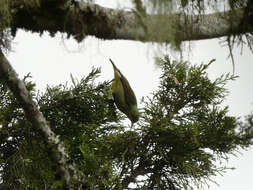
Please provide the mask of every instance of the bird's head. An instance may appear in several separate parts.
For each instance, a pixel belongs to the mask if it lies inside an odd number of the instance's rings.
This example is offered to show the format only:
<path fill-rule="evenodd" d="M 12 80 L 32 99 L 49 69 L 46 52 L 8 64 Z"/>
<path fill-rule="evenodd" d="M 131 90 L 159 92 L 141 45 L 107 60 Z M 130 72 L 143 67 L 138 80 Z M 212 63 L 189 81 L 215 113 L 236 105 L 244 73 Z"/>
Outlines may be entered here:
<path fill-rule="evenodd" d="M 118 78 L 122 77 L 121 76 L 121 73 L 117 67 L 115 65 L 111 59 L 109 59 L 113 67 L 115 79 Z"/>
<path fill-rule="evenodd" d="M 138 109 L 136 105 L 134 105 L 131 109 L 131 111 L 129 112 L 131 112 L 129 117 L 132 123 L 136 123 L 139 119 L 139 114 L 140 116 Z"/>

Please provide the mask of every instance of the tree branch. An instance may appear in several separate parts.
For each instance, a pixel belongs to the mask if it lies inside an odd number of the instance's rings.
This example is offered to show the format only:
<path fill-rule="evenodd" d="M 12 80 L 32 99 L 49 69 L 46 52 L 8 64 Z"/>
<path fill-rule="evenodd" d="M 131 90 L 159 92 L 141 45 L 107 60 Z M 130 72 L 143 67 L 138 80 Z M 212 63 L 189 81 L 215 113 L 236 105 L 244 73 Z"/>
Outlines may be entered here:
<path fill-rule="evenodd" d="M 199 16 L 185 16 L 178 14 L 171 14 L 163 17 L 163 26 L 153 28 L 154 35 L 149 35 L 151 31 L 144 29 L 139 20 L 134 12 L 115 9 L 105 8 L 95 4 L 86 3 L 81 1 L 66 0 L 62 1 L 56 0 L 45 0 L 31 1 L 34 2 L 40 2 L 38 3 L 25 3 L 28 1 L 12 0 L 10 5 L 10 9 L 12 17 L 12 22 L 11 27 L 14 32 L 17 29 L 24 29 L 29 31 L 43 33 L 41 32 L 47 31 L 53 36 L 57 31 L 62 33 L 66 32 L 69 36 L 73 36 L 77 41 L 81 41 L 87 36 L 94 36 L 101 39 L 119 39 L 160 42 L 171 42 L 166 34 L 161 40 L 159 32 L 161 28 L 167 28 L 162 33 L 170 32 L 171 29 L 176 29 L 175 36 L 181 41 L 199 40 L 216 38 L 226 36 L 233 34 L 241 34 L 253 32 L 252 24 L 249 22 L 245 24 L 245 9 L 240 9 L 219 13 L 210 14 Z M 160 20 L 161 16 L 153 15 L 148 15 L 146 24 L 153 23 Z M 242 20 L 244 20 L 244 27 L 241 27 Z"/>
<path fill-rule="evenodd" d="M 39 110 L 36 104 L 33 100 L 26 88 L 25 83 L 18 78 L 17 74 L 8 61 L 0 49 L 0 71 L 1 81 L 7 82 L 7 85 L 18 101 L 23 109 L 25 113 L 27 119 L 32 123 L 32 127 L 39 131 L 48 146 L 48 154 L 51 160 L 59 166 L 59 171 L 57 175 L 61 176 L 61 178 L 64 182 L 67 188 L 68 189 L 72 188 L 73 184 L 79 182 L 80 173 L 79 173 L 74 166 L 69 163 L 70 161 L 62 144 L 59 139 L 50 128 L 46 120 L 43 115 Z"/>

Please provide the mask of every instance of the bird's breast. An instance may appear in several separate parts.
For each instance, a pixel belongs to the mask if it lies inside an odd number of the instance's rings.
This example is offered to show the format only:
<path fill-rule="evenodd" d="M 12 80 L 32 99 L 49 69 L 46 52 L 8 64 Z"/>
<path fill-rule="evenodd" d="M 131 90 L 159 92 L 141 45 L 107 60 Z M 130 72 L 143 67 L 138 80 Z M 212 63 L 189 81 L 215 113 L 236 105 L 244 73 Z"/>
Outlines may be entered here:
<path fill-rule="evenodd" d="M 121 80 L 117 80 L 113 81 L 112 85 L 112 89 L 114 100 L 116 104 L 119 109 L 120 110 L 124 113 L 125 113 L 127 109 L 128 111 L 127 105 L 125 99 L 124 90 L 121 82 L 119 81 Z"/>

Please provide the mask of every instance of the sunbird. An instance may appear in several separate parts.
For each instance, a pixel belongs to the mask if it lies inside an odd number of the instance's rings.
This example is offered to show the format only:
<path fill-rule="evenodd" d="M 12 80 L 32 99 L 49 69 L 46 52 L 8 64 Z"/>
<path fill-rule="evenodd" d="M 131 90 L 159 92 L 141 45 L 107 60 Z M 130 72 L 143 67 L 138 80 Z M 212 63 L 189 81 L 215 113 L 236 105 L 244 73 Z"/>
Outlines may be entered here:
<path fill-rule="evenodd" d="M 132 125 L 139 120 L 139 112 L 137 106 L 137 102 L 136 97 L 128 81 L 120 71 L 115 65 L 111 59 L 109 59 L 112 64 L 114 72 L 114 78 L 112 82 L 112 93 L 114 101 L 118 109 L 122 112 L 131 120 L 132 124 Z"/>

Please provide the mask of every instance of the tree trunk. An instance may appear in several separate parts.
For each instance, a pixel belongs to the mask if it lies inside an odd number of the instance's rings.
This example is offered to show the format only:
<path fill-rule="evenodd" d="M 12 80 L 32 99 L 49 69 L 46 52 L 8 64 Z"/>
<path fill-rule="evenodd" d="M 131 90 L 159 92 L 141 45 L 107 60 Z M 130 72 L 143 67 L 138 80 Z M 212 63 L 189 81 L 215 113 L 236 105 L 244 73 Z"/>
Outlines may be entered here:
<path fill-rule="evenodd" d="M 150 23 L 154 23 L 160 20 L 161 16 L 155 15 L 147 15 L 146 22 L 140 24 L 140 18 L 133 12 L 116 9 L 105 8 L 95 4 L 92 4 L 79 1 L 65 0 L 44 0 L 30 1 L 11 0 L 10 10 L 12 17 L 11 29 L 14 33 L 18 29 L 24 29 L 29 31 L 42 33 L 47 30 L 52 35 L 58 32 L 66 33 L 70 36 L 73 36 L 77 41 L 81 41 L 87 36 L 94 36 L 101 39 L 118 39 L 159 42 L 170 42 L 171 39 L 165 34 L 163 38 L 158 37 L 160 29 L 164 28 L 163 34 L 167 32 L 169 34 L 171 29 L 176 29 L 173 35 L 177 38 L 176 41 L 185 41 L 209 39 L 232 35 L 233 34 L 241 34 L 253 32 L 252 23 L 249 21 L 245 22 L 245 9 L 240 9 L 219 13 L 209 14 L 197 16 L 173 14 L 162 16 L 162 25 L 158 26 L 153 29 L 149 28 Z M 150 35 L 153 31 L 156 35 Z"/>

